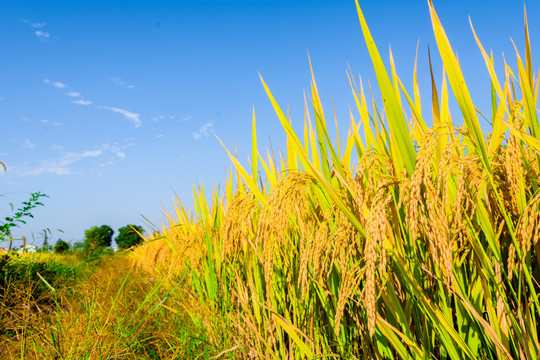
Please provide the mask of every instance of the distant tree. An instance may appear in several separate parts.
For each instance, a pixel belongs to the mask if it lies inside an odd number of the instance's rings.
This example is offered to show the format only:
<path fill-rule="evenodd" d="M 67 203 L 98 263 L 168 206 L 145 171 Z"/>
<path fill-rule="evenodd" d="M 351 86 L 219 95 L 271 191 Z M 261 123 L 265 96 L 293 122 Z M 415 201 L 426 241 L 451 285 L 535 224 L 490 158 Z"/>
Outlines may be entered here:
<path fill-rule="evenodd" d="M 78 251 L 82 251 L 84 248 L 84 243 L 82 242 L 75 242 L 72 246 L 73 250 Z"/>
<path fill-rule="evenodd" d="M 85 231 L 85 235 L 84 248 L 85 251 L 91 251 L 102 248 L 110 247 L 112 242 L 112 238 L 114 231 L 109 225 L 103 225 L 99 227 L 95 226 Z"/>
<path fill-rule="evenodd" d="M 59 254 L 63 253 L 69 250 L 70 248 L 71 247 L 69 243 L 64 241 L 61 239 L 59 239 L 56 243 L 54 247 L 54 251 Z"/>
<path fill-rule="evenodd" d="M 140 226 L 134 225 L 128 225 L 119 229 L 119 234 L 116 238 L 115 241 L 119 248 L 123 250 L 128 249 L 141 243 L 143 239 L 140 234 L 144 233 L 144 229 Z"/>

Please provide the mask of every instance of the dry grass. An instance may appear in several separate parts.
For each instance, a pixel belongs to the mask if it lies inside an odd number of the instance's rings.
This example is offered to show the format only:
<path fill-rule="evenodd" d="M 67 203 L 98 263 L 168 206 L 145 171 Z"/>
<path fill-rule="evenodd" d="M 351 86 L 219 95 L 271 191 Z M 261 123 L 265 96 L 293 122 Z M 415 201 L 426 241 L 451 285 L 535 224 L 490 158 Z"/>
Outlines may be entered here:
<path fill-rule="evenodd" d="M 14 287 L 9 284 L 4 288 L 1 314 L 2 330 L 0 337 L 0 358 L 7 359 L 162 359 L 195 358 L 203 353 L 215 354 L 221 351 L 227 337 L 219 332 L 219 316 L 210 316 L 211 312 L 197 301 L 186 296 L 179 286 L 171 288 L 150 277 L 145 273 L 134 273 L 128 257 L 120 254 L 106 259 L 90 274 L 75 285 L 45 294 L 38 298 L 32 296 L 34 284 L 28 283 Z M 203 314 L 193 319 L 186 309 L 193 313 Z M 81 263 L 72 254 L 70 262 Z M 167 308 L 181 308 L 172 314 Z M 214 330 L 205 334 L 204 327 Z M 204 326 L 204 322 L 211 322 L 213 326 Z M 66 261 L 71 256 L 62 256 Z"/>

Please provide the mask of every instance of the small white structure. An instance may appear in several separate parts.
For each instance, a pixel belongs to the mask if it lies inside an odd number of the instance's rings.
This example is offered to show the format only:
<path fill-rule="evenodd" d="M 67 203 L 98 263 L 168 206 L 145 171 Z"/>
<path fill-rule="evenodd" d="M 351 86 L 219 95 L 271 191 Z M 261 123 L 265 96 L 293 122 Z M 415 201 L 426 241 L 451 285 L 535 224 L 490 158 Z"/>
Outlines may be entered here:
<path fill-rule="evenodd" d="M 29 244 L 25 245 L 16 251 L 20 254 L 25 253 L 36 253 L 38 249 L 38 247 L 32 244 Z"/>

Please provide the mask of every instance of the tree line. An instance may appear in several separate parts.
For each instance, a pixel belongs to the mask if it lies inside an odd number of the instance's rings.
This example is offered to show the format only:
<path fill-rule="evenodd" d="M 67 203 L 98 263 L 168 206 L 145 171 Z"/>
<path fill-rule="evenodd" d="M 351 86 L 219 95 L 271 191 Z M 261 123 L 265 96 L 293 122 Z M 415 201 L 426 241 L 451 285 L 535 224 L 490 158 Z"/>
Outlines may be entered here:
<path fill-rule="evenodd" d="M 71 249 L 76 250 L 81 250 L 86 253 L 90 253 L 109 248 L 112 244 L 114 231 L 109 225 L 103 225 L 99 226 L 94 226 L 89 229 L 85 230 L 85 237 L 83 242 L 77 242 L 72 245 L 60 238 L 53 247 L 48 245 L 48 234 L 52 232 L 48 229 L 44 229 L 43 234 L 44 240 L 42 249 L 47 251 L 53 249 L 58 253 L 63 253 Z M 39 206 L 45 206 L 40 200 L 49 196 L 38 191 L 30 194 L 29 200 L 25 201 L 17 210 L 13 210 L 14 208 L 13 204 L 9 204 L 12 210 L 13 214 L 5 217 L 0 222 L 0 242 L 10 241 L 10 251 L 12 239 L 11 232 L 12 228 L 27 223 L 27 218 L 33 218 L 32 210 Z M 120 250 L 126 250 L 143 242 L 144 240 L 142 236 L 144 230 L 141 226 L 135 225 L 127 225 L 119 229 L 119 235 L 114 239 Z M 0 168 L 5 168 L 4 164 L 0 161 Z M 26 240 L 23 238 L 26 246 Z"/>
<path fill-rule="evenodd" d="M 78 242 L 72 245 L 74 250 L 81 250 L 87 253 L 93 252 L 111 247 L 114 233 L 114 230 L 108 225 L 103 225 L 99 226 L 94 226 L 89 229 L 85 230 L 85 237 L 82 243 Z M 115 239 L 114 239 L 119 249 L 126 250 L 143 242 L 145 240 L 142 236 L 144 230 L 141 226 L 135 225 L 127 225 L 118 229 L 119 233 Z M 67 251 L 72 247 L 69 243 L 60 239 L 56 243 L 54 247 L 55 252 L 62 253 Z"/>

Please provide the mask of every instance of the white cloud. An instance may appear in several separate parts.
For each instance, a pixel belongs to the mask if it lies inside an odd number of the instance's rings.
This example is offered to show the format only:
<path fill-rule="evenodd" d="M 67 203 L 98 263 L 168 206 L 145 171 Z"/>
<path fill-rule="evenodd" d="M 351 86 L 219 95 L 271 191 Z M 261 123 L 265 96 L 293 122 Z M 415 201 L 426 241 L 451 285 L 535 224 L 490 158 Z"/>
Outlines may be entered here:
<path fill-rule="evenodd" d="M 92 104 L 92 101 L 84 100 L 80 93 L 74 91 L 67 85 L 63 83 L 59 82 L 54 82 L 48 79 L 44 79 L 44 82 L 53 87 L 61 89 L 67 89 L 68 91 L 65 95 L 69 97 L 81 97 L 80 99 L 70 101 L 73 104 L 87 106 Z M 128 120 L 133 123 L 136 128 L 142 126 L 142 122 L 140 118 L 140 114 L 132 112 L 131 111 L 115 107 L 101 106 L 96 105 L 97 108 L 104 109 L 121 114 Z M 120 81 L 123 85 L 122 79 L 114 78 L 112 80 L 116 82 Z M 159 117 L 154 117 L 154 120 L 157 121 L 162 118 L 161 114 Z M 171 120 L 175 117 L 170 116 Z"/>
<path fill-rule="evenodd" d="M 49 120 L 45 119 L 41 119 L 40 122 L 44 124 L 51 124 Z M 55 126 L 59 126 L 62 124 L 59 122 L 53 122 L 52 125 Z"/>
<path fill-rule="evenodd" d="M 23 19 L 20 21 L 27 23 L 33 28 L 40 28 L 45 26 L 46 24 L 45 22 L 41 23 L 37 22 L 33 23 L 31 21 L 24 19 Z"/>
<path fill-rule="evenodd" d="M 61 89 L 67 88 L 69 87 L 65 84 L 60 82 L 54 82 L 48 79 L 46 79 L 43 81 L 53 87 L 55 87 Z"/>
<path fill-rule="evenodd" d="M 47 32 L 39 30 L 37 30 L 36 32 L 35 30 L 35 35 L 41 40 L 43 40 L 49 38 L 50 38 L 50 34 Z"/>
<path fill-rule="evenodd" d="M 73 91 L 68 85 L 58 81 L 54 82 L 48 79 L 44 79 L 45 84 L 46 83 L 50 86 L 60 89 L 64 89 L 68 91 L 68 92 L 64 94 L 69 97 L 80 97 L 80 99 L 71 101 L 71 103 L 78 105 L 82 105 L 87 106 L 92 104 L 92 102 L 87 100 L 84 100 L 79 92 Z"/>
<path fill-rule="evenodd" d="M 108 150 L 115 154 L 118 157 L 122 159 L 124 159 L 126 155 L 126 154 L 120 150 L 120 148 L 116 145 L 111 145 L 105 144 L 103 147 L 104 150 Z M 124 148 L 126 147 L 121 147 Z"/>
<path fill-rule="evenodd" d="M 41 41 L 44 41 L 50 38 L 51 36 L 49 32 L 44 30 L 35 30 L 34 33 Z M 47 24 L 44 22 L 41 23 L 37 22 L 32 22 L 28 20 L 24 19 L 21 19 L 21 21 L 26 23 L 29 24 L 32 29 L 38 29 L 42 28 Z"/>
<path fill-rule="evenodd" d="M 80 99 L 81 100 L 75 100 L 70 102 L 73 104 L 82 105 L 87 106 L 93 103 L 90 101 L 88 101 Z"/>
<path fill-rule="evenodd" d="M 13 173 L 21 177 L 30 176 L 35 176 L 47 174 L 62 175 L 80 174 L 83 173 L 74 169 L 76 165 L 86 159 L 91 159 L 104 158 L 100 163 L 110 165 L 115 164 L 111 155 L 123 160 L 127 154 L 120 149 L 125 148 L 115 144 L 103 144 L 100 148 L 96 149 L 79 152 L 64 152 L 64 146 L 54 145 L 50 148 L 61 153 L 58 157 L 41 161 L 37 167 L 31 169 L 28 164 L 18 166 L 13 169 Z M 88 164 L 83 167 L 88 170 Z"/>
<path fill-rule="evenodd" d="M 210 121 L 203 125 L 195 132 L 193 132 L 193 137 L 196 141 L 197 140 L 204 136 L 204 137 L 208 137 L 210 135 L 210 131 L 212 130 L 214 125 L 213 121 Z"/>
<path fill-rule="evenodd" d="M 102 155 L 102 151 L 100 148 L 99 150 L 87 151 L 80 153 L 67 153 L 63 154 L 60 158 L 47 160 L 43 161 L 39 167 L 31 170 L 16 169 L 16 173 L 20 176 L 27 176 L 47 174 L 64 175 L 75 174 L 69 167 L 71 165 L 85 158 L 92 157 L 96 157 Z"/>
<path fill-rule="evenodd" d="M 135 127 L 139 127 L 143 124 L 142 123 L 140 119 L 140 115 L 138 113 L 134 113 L 124 109 L 112 107 L 102 106 L 98 107 L 109 110 L 111 110 L 110 111 L 122 114 L 126 119 L 132 122 L 135 126 Z"/>
<path fill-rule="evenodd" d="M 31 149 L 35 147 L 35 146 L 29 139 L 25 139 L 23 142 L 22 147 L 26 149 Z"/>
<path fill-rule="evenodd" d="M 116 84 L 122 86 L 129 88 L 127 89 L 132 89 L 136 87 L 135 85 L 129 85 L 124 82 L 121 78 L 111 78 L 111 82 L 112 81 Z"/>
<path fill-rule="evenodd" d="M 117 78 L 111 78 L 111 82 L 112 81 L 117 84 L 119 85 L 123 85 L 122 86 L 126 84 L 121 80 L 123 79 Z"/>
<path fill-rule="evenodd" d="M 176 118 L 173 116 L 158 115 L 153 117 L 152 116 L 152 120 L 156 122 L 158 122 L 164 120 L 173 120 Z"/>
<path fill-rule="evenodd" d="M 157 134 L 156 136 L 157 138 L 161 138 L 164 137 L 164 134 Z"/>
<path fill-rule="evenodd" d="M 190 120 L 191 119 L 191 115 L 187 115 L 183 117 L 182 121 L 186 122 Z"/>

